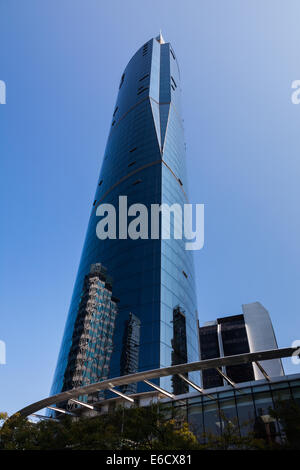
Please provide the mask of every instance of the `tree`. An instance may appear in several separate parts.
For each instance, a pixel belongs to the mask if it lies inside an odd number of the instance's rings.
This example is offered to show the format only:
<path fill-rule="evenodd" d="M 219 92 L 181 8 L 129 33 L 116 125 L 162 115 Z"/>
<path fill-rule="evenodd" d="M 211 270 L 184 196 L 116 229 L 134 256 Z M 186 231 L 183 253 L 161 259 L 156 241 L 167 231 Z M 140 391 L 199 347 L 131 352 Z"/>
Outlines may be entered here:
<path fill-rule="evenodd" d="M 36 434 L 36 429 L 33 423 L 30 423 L 27 419 L 22 417 L 18 414 L 14 415 L 9 420 L 6 413 L 1 413 L 1 419 L 5 421 L 0 430 L 0 449 L 13 450 L 18 450 L 31 449 L 35 448 Z"/>
<path fill-rule="evenodd" d="M 35 423 L 29 422 L 26 418 L 16 415 L 8 419 L 3 415 L 6 420 L 0 431 L 0 449 L 33 450 L 31 449 L 52 450 L 62 449 L 67 450 L 113 450 L 178 449 L 190 449 L 198 447 L 197 439 L 189 429 L 187 423 L 178 424 L 177 420 L 168 418 L 165 413 L 161 411 L 157 405 L 146 407 L 135 407 L 128 409 L 118 408 L 114 411 L 104 415 L 86 418 L 73 418 L 69 416 L 64 416 L 58 421 L 46 420 Z"/>

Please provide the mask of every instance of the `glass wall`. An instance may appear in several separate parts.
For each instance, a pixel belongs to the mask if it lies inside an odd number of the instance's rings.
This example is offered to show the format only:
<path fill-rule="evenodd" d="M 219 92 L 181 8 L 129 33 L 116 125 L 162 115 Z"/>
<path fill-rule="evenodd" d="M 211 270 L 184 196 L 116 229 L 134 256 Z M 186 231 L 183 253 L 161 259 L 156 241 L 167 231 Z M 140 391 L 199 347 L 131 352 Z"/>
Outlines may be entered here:
<path fill-rule="evenodd" d="M 199 395 L 180 399 L 180 401 L 169 402 L 168 406 L 172 405 L 174 409 L 174 416 L 178 416 L 178 410 L 181 409 L 181 415 L 185 416 L 189 423 L 191 429 L 196 435 L 200 442 L 205 442 L 206 438 L 209 434 L 221 436 L 227 422 L 235 426 L 238 434 L 245 437 L 249 433 L 254 433 L 258 437 L 264 437 L 271 441 L 280 443 L 285 437 L 282 431 L 282 426 L 275 419 L 270 416 L 270 409 L 274 409 L 276 402 L 294 400 L 300 405 L 300 380 L 297 374 L 293 380 L 293 376 L 287 376 L 286 380 L 276 383 L 251 385 L 250 387 L 243 387 L 236 389 L 224 390 L 224 388 L 214 389 L 219 391 L 215 393 L 210 391 L 213 398 L 203 395 Z"/>
<path fill-rule="evenodd" d="M 118 312 L 115 326 L 109 376 L 114 377 L 123 375 L 124 335 L 131 315 L 135 316 L 140 325 L 138 357 L 135 358 L 135 369 L 142 371 L 172 365 L 173 314 L 174 308 L 179 307 L 184 312 L 186 320 L 187 358 L 189 362 L 199 360 L 196 301 L 192 255 L 191 251 L 186 251 L 182 240 L 140 239 L 119 238 L 119 196 L 127 196 L 127 207 L 139 202 L 148 208 L 148 228 L 151 223 L 151 204 L 174 203 L 185 204 L 187 189 L 185 171 L 185 150 L 182 121 L 180 114 L 180 80 L 177 61 L 169 43 L 161 44 L 155 39 L 151 39 L 139 49 L 130 61 L 121 77 L 116 105 L 114 109 L 108 138 L 94 200 L 91 204 L 91 214 L 55 374 L 51 394 L 61 392 L 75 324 L 78 313 L 84 279 L 93 263 L 100 263 L 107 268 L 107 273 L 112 279 L 112 295 L 118 299 Z M 117 239 L 99 240 L 96 235 L 96 227 L 100 219 L 96 212 L 99 205 L 104 203 L 112 204 L 116 210 Z M 164 388 L 172 389 L 171 378 L 163 378 L 160 383 Z M 146 384 L 139 383 L 138 392 L 150 389 Z M 199 372 L 192 378 L 199 383 Z"/>

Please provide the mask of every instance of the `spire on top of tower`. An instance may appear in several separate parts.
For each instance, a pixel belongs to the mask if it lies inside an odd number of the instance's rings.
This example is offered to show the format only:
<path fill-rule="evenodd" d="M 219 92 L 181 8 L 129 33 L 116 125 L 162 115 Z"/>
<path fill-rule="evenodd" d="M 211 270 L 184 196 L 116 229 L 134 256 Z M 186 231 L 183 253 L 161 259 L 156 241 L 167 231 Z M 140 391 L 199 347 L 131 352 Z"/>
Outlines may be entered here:
<path fill-rule="evenodd" d="M 157 35 L 156 39 L 160 44 L 165 44 L 165 41 L 162 35 L 161 29 L 160 32 L 158 36 Z"/>

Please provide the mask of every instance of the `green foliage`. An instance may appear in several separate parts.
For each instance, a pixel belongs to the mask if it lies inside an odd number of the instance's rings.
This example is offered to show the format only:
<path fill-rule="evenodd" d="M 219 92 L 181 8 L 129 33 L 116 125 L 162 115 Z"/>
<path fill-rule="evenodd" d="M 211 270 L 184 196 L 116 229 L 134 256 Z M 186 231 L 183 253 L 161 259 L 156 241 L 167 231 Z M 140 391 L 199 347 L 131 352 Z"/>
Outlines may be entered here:
<path fill-rule="evenodd" d="M 121 449 L 125 450 L 164 449 L 193 449 L 198 447 L 197 439 L 189 429 L 186 422 L 179 426 L 175 419 L 167 419 L 157 406 L 151 406 L 146 408 L 132 408 L 128 409 L 118 408 L 113 412 L 100 416 L 85 418 L 72 418 L 66 415 L 58 421 L 48 420 L 32 423 L 20 416 L 15 415 L 6 421 L 0 430 L 0 449 L 34 450 L 32 449 L 51 450 L 63 449 L 68 450 L 116 450 Z"/>
<path fill-rule="evenodd" d="M 13 450 L 33 449 L 35 440 L 36 430 L 33 424 L 26 419 L 17 414 L 6 420 L 0 430 L 0 449 Z M 5 413 L 1 413 L 2 419 L 8 418 Z"/>

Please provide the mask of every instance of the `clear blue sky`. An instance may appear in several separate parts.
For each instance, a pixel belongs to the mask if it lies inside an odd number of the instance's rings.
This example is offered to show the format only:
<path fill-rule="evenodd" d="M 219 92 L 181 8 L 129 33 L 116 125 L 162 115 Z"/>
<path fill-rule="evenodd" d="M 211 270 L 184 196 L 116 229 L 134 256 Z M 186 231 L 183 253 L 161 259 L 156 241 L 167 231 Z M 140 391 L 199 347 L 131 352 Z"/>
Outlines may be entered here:
<path fill-rule="evenodd" d="M 300 174 L 299 149 L 300 107 L 291 103 L 291 81 L 300 78 L 299 46 L 300 42 L 300 5 L 298 1 L 255 0 L 235 1 L 163 0 L 113 0 L 109 1 L 91 0 L 2 0 L 0 4 L 0 78 L 7 84 L 7 105 L 0 105 L 1 197 L 1 317 L 0 338 L 7 343 L 7 366 L 0 365 L 0 410 L 11 412 L 49 393 L 98 176 L 122 70 L 138 48 L 162 29 L 165 39 L 172 43 L 180 64 L 191 201 L 206 204 L 205 248 L 195 255 L 200 322 L 241 312 L 241 304 L 258 300 L 270 311 L 280 347 L 287 346 L 300 337 L 299 292 L 300 225 L 299 216 Z M 286 369 L 289 373 L 300 372 L 288 359 Z"/>

